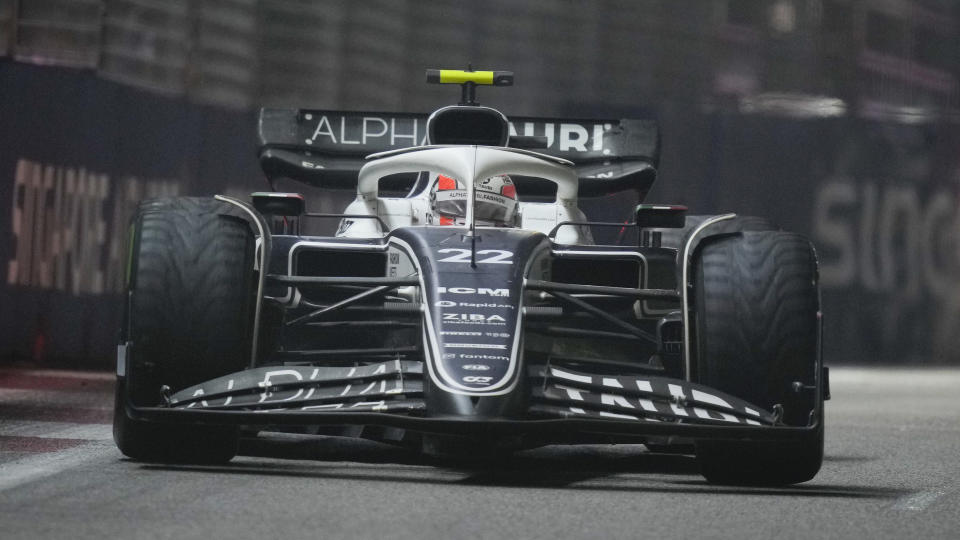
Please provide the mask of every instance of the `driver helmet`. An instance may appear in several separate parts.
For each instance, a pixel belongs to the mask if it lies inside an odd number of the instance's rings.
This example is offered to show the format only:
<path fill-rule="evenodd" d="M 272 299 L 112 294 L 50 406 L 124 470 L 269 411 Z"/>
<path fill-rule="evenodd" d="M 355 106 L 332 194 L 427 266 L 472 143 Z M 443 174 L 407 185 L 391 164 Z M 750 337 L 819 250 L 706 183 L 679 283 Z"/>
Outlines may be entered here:
<path fill-rule="evenodd" d="M 508 175 L 498 175 L 477 181 L 475 188 L 475 215 L 477 225 L 496 226 L 514 226 L 516 220 L 517 206 L 516 188 Z M 468 191 L 463 182 L 438 173 L 433 180 L 430 196 L 434 218 L 433 223 L 441 225 L 465 225 Z"/>

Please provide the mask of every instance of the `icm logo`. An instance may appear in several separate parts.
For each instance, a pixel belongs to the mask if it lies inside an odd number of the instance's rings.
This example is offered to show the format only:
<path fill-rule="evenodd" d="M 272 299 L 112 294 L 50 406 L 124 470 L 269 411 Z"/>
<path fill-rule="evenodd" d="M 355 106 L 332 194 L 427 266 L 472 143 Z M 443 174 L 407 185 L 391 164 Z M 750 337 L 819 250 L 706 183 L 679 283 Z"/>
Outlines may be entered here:
<path fill-rule="evenodd" d="M 491 369 L 490 366 L 482 364 L 467 364 L 462 366 L 463 370 L 474 371 L 488 371 Z"/>
<path fill-rule="evenodd" d="M 442 300 L 437 302 L 436 301 L 435 306 L 440 307 L 452 307 L 456 306 L 456 302 L 450 301 Z"/>
<path fill-rule="evenodd" d="M 446 293 L 455 294 L 470 294 L 485 295 L 497 297 L 509 297 L 510 293 L 509 289 L 478 288 L 464 287 L 439 287 L 438 292 L 442 294 Z"/>

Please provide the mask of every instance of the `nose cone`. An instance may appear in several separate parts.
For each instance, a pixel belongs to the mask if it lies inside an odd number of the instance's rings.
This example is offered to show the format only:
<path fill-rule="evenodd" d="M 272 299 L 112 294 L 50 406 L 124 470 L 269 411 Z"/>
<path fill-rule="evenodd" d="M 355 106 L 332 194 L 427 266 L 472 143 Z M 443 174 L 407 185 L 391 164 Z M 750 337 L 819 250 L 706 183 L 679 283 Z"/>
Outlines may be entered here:
<path fill-rule="evenodd" d="M 522 353 L 520 349 L 522 324 L 523 281 L 531 261 L 549 254 L 549 243 L 543 234 L 515 229 L 478 229 L 475 255 L 472 251 L 472 242 L 463 229 L 452 230 L 440 227 L 418 227 L 397 230 L 392 240 L 409 249 L 419 268 L 423 284 L 425 357 L 429 376 L 428 410 L 432 402 L 437 406 L 432 412 L 443 414 L 481 414 L 486 407 L 479 398 L 508 396 L 522 386 Z M 472 256 L 477 265 L 470 265 Z"/>

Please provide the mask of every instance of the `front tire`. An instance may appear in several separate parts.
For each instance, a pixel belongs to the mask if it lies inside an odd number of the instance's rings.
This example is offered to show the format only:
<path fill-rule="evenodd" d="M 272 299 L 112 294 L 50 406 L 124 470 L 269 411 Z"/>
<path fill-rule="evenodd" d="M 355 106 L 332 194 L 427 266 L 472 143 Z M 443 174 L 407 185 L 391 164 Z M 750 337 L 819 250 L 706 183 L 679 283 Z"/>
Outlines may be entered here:
<path fill-rule="evenodd" d="M 695 282 L 695 319 L 696 375 L 699 382 L 736 396 L 769 410 L 778 404 L 784 408 L 783 423 L 792 426 L 807 426 L 813 418 L 818 421 L 818 428 L 802 439 L 787 441 L 704 441 L 697 444 L 697 458 L 703 475 L 711 482 L 727 484 L 787 485 L 811 480 L 819 470 L 823 457 L 823 422 L 813 414 L 816 409 L 822 410 L 822 396 L 817 374 L 819 351 L 819 294 L 815 253 L 808 240 L 797 234 L 769 230 L 747 232 L 705 239 L 694 258 Z M 794 390 L 796 381 L 817 390 Z"/>
<path fill-rule="evenodd" d="M 214 463 L 227 462 L 237 454 L 238 428 L 230 426 L 172 425 L 135 420 L 128 417 L 125 405 L 127 398 L 136 406 L 156 406 L 162 403 L 161 387 L 167 385 L 174 392 L 210 379 L 244 369 L 249 361 L 254 297 L 253 236 L 247 224 L 239 218 L 229 215 L 231 207 L 214 199 L 181 197 L 142 203 L 132 225 L 127 314 L 124 323 L 124 340 L 130 343 L 131 360 L 124 378 L 118 378 L 114 417 L 114 440 L 123 454 L 138 460 L 163 462 Z"/>

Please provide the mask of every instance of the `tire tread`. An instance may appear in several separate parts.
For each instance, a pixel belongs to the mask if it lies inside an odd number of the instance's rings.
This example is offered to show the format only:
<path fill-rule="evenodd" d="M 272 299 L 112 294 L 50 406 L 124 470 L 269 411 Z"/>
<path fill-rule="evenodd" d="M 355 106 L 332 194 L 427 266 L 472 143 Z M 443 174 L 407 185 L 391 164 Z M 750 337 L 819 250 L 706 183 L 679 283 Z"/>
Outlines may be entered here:
<path fill-rule="evenodd" d="M 178 426 L 142 422 L 129 419 L 123 409 L 126 386 L 134 403 L 140 406 L 156 406 L 160 401 L 160 385 L 168 385 L 175 391 L 246 367 L 249 354 L 253 244 L 251 231 L 245 222 L 232 214 L 229 205 L 209 198 L 180 197 L 147 201 L 141 204 L 135 223 L 137 232 L 130 288 L 132 295 L 126 333 L 133 343 L 132 365 L 127 377 L 118 384 L 114 423 L 114 437 L 122 452 L 136 459 L 171 462 L 226 462 L 236 454 L 237 428 L 222 426 Z"/>
<path fill-rule="evenodd" d="M 695 255 L 696 281 L 696 377 L 699 382 L 737 396 L 768 410 L 778 404 L 784 407 L 784 423 L 795 426 L 807 426 L 820 396 L 793 392 L 791 386 L 794 380 L 813 385 L 819 350 L 819 295 L 816 257 L 808 240 L 800 234 L 768 230 L 749 231 L 706 240 Z M 696 446 L 702 474 L 710 481 L 718 483 L 783 485 L 810 480 L 821 467 L 823 451 L 823 423 L 811 436 L 795 442 L 779 441 L 771 442 L 703 441 Z"/>

